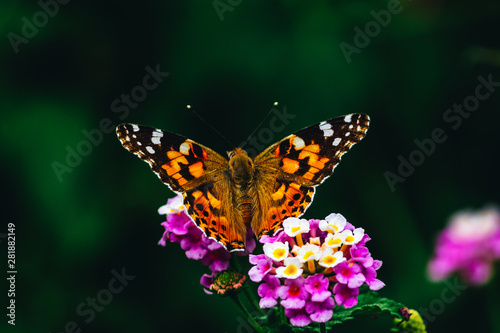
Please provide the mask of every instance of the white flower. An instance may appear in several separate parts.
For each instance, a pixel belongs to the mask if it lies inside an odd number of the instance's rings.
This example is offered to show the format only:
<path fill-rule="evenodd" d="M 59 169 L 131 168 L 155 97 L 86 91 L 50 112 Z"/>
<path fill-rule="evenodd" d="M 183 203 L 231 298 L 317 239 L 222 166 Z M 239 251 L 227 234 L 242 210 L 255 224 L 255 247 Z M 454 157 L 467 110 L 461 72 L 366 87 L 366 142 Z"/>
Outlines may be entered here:
<path fill-rule="evenodd" d="M 294 279 L 298 277 L 302 274 L 303 270 L 303 268 L 302 270 L 303 265 L 298 258 L 293 257 L 289 257 L 284 260 L 285 267 L 278 267 L 276 270 L 276 276 L 279 278 L 283 278 Z"/>
<path fill-rule="evenodd" d="M 319 265 L 325 267 L 329 268 L 330 267 L 334 267 L 340 263 L 346 260 L 346 259 L 347 258 L 343 257 L 343 253 L 342 251 L 338 251 L 334 253 L 332 248 L 325 248 L 322 253 L 319 261 Z"/>
<path fill-rule="evenodd" d="M 344 243 L 344 244 L 349 245 L 357 244 L 363 238 L 364 234 L 364 229 L 362 228 L 357 228 L 353 231 L 349 230 L 345 230 L 341 233 L 345 234 Z"/>
<path fill-rule="evenodd" d="M 299 234 L 309 232 L 310 230 L 309 222 L 305 219 L 300 219 L 292 217 L 285 219 L 283 223 L 284 230 L 287 235 L 291 237 L 294 237 Z"/>
<path fill-rule="evenodd" d="M 177 195 L 176 197 L 169 199 L 166 205 L 162 206 L 158 209 L 158 214 L 163 215 L 175 213 L 179 214 L 180 213 L 185 209 L 184 207 L 183 198 L 181 195 Z"/>
<path fill-rule="evenodd" d="M 341 246 L 346 236 L 345 232 L 342 232 L 334 234 L 330 233 L 329 233 L 325 239 L 324 244 L 324 246 L 331 248 L 337 248 Z"/>
<path fill-rule="evenodd" d="M 339 232 L 343 231 L 347 222 L 345 218 L 341 214 L 337 214 L 333 213 L 329 215 L 324 219 L 326 220 L 320 220 L 319 226 L 320 230 L 325 231 Z"/>
<path fill-rule="evenodd" d="M 306 262 L 310 260 L 318 260 L 320 257 L 320 250 L 319 246 L 311 244 L 306 244 L 301 247 L 298 252 L 297 257 L 301 262 Z"/>
<path fill-rule="evenodd" d="M 281 242 L 277 242 L 273 243 L 265 243 L 263 247 L 264 252 L 266 256 L 276 261 L 282 261 L 286 258 L 288 257 L 288 246 L 289 248 L 288 242 L 283 243 Z"/>

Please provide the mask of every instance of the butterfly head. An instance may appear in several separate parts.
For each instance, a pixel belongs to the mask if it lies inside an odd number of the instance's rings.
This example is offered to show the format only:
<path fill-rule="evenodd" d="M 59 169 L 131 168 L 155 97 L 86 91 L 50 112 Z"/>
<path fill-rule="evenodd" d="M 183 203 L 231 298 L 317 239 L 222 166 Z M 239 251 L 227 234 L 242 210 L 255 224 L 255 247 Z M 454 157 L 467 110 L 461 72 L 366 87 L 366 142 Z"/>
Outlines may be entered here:
<path fill-rule="evenodd" d="M 234 180 L 248 181 L 253 177 L 254 169 L 254 164 L 252 159 L 248 156 L 246 151 L 240 148 L 237 148 L 232 151 L 226 152 L 228 153 L 229 161 L 228 167 L 230 173 Z"/>

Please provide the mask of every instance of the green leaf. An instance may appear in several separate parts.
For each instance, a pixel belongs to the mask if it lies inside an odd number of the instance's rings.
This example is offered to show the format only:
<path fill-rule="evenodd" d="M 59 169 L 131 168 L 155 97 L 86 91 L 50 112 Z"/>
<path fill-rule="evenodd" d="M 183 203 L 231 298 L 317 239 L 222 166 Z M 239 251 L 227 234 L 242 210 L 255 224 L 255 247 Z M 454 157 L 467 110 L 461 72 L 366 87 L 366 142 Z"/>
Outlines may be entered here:
<path fill-rule="evenodd" d="M 333 309 L 334 313 L 332 318 L 328 323 L 329 328 L 334 325 L 340 324 L 348 320 L 351 320 L 360 315 L 387 315 L 394 316 L 401 319 L 399 309 L 405 306 L 403 304 L 389 299 L 378 296 L 378 293 L 372 291 L 368 291 L 358 296 L 358 304 L 350 308 L 346 309 L 342 306 L 341 307 L 337 306 Z"/>

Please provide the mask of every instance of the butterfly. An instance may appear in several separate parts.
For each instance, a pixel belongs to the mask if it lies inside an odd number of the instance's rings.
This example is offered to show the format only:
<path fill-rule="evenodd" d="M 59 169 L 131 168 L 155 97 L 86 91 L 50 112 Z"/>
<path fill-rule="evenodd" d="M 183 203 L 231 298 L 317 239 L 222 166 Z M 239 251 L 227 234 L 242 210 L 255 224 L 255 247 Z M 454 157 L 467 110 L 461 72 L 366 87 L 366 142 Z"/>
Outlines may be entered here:
<path fill-rule="evenodd" d="M 206 236 L 219 242 L 229 251 L 244 250 L 247 231 L 250 227 L 258 238 L 265 235 L 272 236 L 282 229 L 282 223 L 286 217 L 300 217 L 312 202 L 316 187 L 332 174 L 343 154 L 366 135 L 370 120 L 368 115 L 356 113 L 334 118 L 303 129 L 273 144 L 254 158 L 249 157 L 244 149 L 238 148 L 228 152 L 228 159 L 207 147 L 180 135 L 154 128 L 133 124 L 122 124 L 116 127 L 117 136 L 123 147 L 149 164 L 152 170 L 172 191 L 182 194 L 187 213 Z"/>

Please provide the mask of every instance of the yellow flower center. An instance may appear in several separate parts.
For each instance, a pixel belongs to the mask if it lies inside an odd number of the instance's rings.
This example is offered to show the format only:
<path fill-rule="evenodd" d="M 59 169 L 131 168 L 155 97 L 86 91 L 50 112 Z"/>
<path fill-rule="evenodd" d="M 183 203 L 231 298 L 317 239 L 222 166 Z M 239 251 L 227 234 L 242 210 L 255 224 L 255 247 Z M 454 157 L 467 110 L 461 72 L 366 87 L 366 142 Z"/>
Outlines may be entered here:
<path fill-rule="evenodd" d="M 354 241 L 354 237 L 349 235 L 349 236 L 346 237 L 345 241 L 348 242 L 353 242 Z"/>
<path fill-rule="evenodd" d="M 336 261 L 338 259 L 333 256 L 328 256 L 324 258 L 323 261 L 325 264 L 330 265 L 334 264 Z"/>
<path fill-rule="evenodd" d="M 289 265 L 289 267 L 288 265 L 284 271 L 284 274 L 287 275 L 291 276 L 297 273 L 297 267 L 294 265 Z"/>
<path fill-rule="evenodd" d="M 291 228 L 291 232 L 294 233 L 300 230 L 300 226 L 296 226 L 298 227 L 293 227 Z"/>
<path fill-rule="evenodd" d="M 303 257 L 304 260 L 308 260 L 308 258 L 312 255 L 314 255 L 314 252 L 313 251 L 309 251 L 305 253 Z"/>
<path fill-rule="evenodd" d="M 276 259 L 277 258 L 282 258 L 285 254 L 285 249 L 278 248 L 273 251 L 273 254 Z"/>

